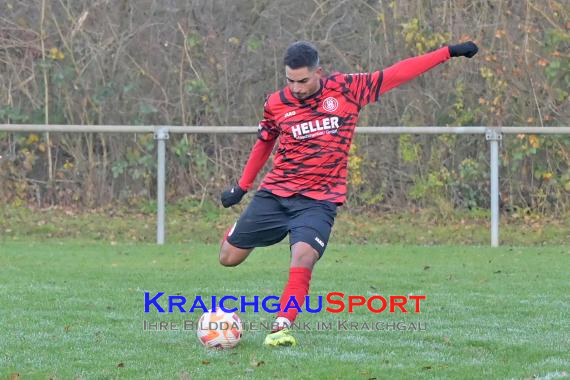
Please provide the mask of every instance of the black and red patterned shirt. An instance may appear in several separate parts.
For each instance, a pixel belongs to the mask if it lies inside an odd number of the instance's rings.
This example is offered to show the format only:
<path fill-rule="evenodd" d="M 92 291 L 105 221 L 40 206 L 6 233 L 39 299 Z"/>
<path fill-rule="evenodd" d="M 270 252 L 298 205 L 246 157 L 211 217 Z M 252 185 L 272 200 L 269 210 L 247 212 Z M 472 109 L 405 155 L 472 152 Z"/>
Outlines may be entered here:
<path fill-rule="evenodd" d="M 360 110 L 369 103 L 378 101 L 381 94 L 410 80 L 450 58 L 449 49 L 445 47 L 433 52 L 402 61 L 384 70 L 370 73 L 346 74 L 335 74 L 321 80 L 321 87 L 317 92 L 308 98 L 300 100 L 294 97 L 288 87 L 272 94 L 267 98 L 264 109 L 264 117 L 259 126 L 258 134 L 259 140 L 254 147 L 239 184 L 244 189 L 249 189 L 255 177 L 267 159 L 277 139 L 279 143 L 274 159 L 272 170 L 265 176 L 259 188 L 267 190 L 279 196 L 286 197 L 299 194 L 315 199 L 343 203 L 346 197 L 346 184 L 349 152 Z"/>

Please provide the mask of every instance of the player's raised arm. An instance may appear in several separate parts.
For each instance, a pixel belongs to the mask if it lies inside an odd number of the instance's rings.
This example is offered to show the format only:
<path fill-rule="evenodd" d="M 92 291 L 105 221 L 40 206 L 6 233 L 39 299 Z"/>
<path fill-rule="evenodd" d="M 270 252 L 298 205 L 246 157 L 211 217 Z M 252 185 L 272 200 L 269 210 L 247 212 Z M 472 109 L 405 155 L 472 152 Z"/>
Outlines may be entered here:
<path fill-rule="evenodd" d="M 474 42 L 470 41 L 461 44 L 446 46 L 429 53 L 403 60 L 387 68 L 382 71 L 382 83 L 380 89 L 380 95 L 419 76 L 420 75 L 452 57 L 464 56 L 468 58 L 474 57 L 478 50 L 477 46 Z"/>
<path fill-rule="evenodd" d="M 243 197 L 251 187 L 257 175 L 268 159 L 272 151 L 276 141 L 276 136 L 272 135 L 269 128 L 264 127 L 266 120 L 260 123 L 258 134 L 258 139 L 253 147 L 248 160 L 245 166 L 239 182 L 223 192 L 221 196 L 221 200 L 223 207 L 227 208 L 240 202 Z"/>

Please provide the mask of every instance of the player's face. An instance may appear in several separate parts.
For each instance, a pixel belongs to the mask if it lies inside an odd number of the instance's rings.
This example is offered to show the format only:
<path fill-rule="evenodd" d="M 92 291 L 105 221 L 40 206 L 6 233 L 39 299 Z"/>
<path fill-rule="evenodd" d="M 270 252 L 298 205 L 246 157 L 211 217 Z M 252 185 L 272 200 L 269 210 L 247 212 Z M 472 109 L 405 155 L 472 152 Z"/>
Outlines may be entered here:
<path fill-rule="evenodd" d="M 296 69 L 292 69 L 288 66 L 285 67 L 287 84 L 294 97 L 300 100 L 308 98 L 320 89 L 320 80 L 322 73 L 322 68 L 318 67 L 315 69 L 311 69 L 307 67 Z"/>

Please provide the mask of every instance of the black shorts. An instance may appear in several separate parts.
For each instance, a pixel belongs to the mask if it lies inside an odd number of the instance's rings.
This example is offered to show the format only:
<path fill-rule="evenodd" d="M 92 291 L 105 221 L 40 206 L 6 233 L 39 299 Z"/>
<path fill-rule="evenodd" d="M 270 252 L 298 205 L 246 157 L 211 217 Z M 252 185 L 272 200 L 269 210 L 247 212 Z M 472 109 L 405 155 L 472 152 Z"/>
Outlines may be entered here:
<path fill-rule="evenodd" d="M 304 242 L 310 245 L 322 256 L 327 245 L 336 214 L 337 205 L 331 202 L 312 199 L 301 195 L 297 195 L 289 197 L 280 197 L 261 189 L 254 195 L 253 199 L 236 223 L 233 229 L 227 237 L 227 241 L 233 246 L 244 249 L 268 246 L 278 243 L 289 234 L 289 240 L 290 246 L 298 242 Z"/>

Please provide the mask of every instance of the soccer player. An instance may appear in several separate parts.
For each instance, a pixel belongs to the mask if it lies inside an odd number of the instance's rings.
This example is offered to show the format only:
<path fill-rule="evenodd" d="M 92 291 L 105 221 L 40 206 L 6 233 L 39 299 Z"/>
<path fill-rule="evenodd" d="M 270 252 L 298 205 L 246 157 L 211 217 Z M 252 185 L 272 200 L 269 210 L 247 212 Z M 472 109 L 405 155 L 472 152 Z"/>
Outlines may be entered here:
<path fill-rule="evenodd" d="M 272 170 L 265 176 L 251 202 L 235 224 L 225 233 L 218 259 L 223 266 L 236 266 L 245 260 L 255 247 L 269 246 L 279 242 L 289 235 L 291 258 L 289 276 L 280 300 L 281 309 L 277 316 L 275 330 L 267 336 L 264 343 L 271 346 L 295 345 L 296 341 L 287 328 L 296 318 L 298 311 L 292 297 L 301 308 L 308 293 L 313 267 L 324 253 L 339 205 L 345 202 L 348 155 L 360 110 L 369 103 L 379 101 L 382 94 L 416 77 L 453 57 L 473 57 L 478 51 L 476 44 L 469 42 L 443 47 L 432 52 L 401 61 L 385 69 L 369 73 L 345 74 L 337 73 L 324 78 L 317 49 L 309 42 L 300 41 L 288 46 L 284 56 L 284 62 L 287 87 L 266 97 L 263 117 L 258 128 L 258 137 L 238 183 L 222 193 L 221 202 L 227 208 L 238 203 L 251 187 L 258 173 L 265 164 L 278 140 L 279 144 L 274 157 Z"/>

